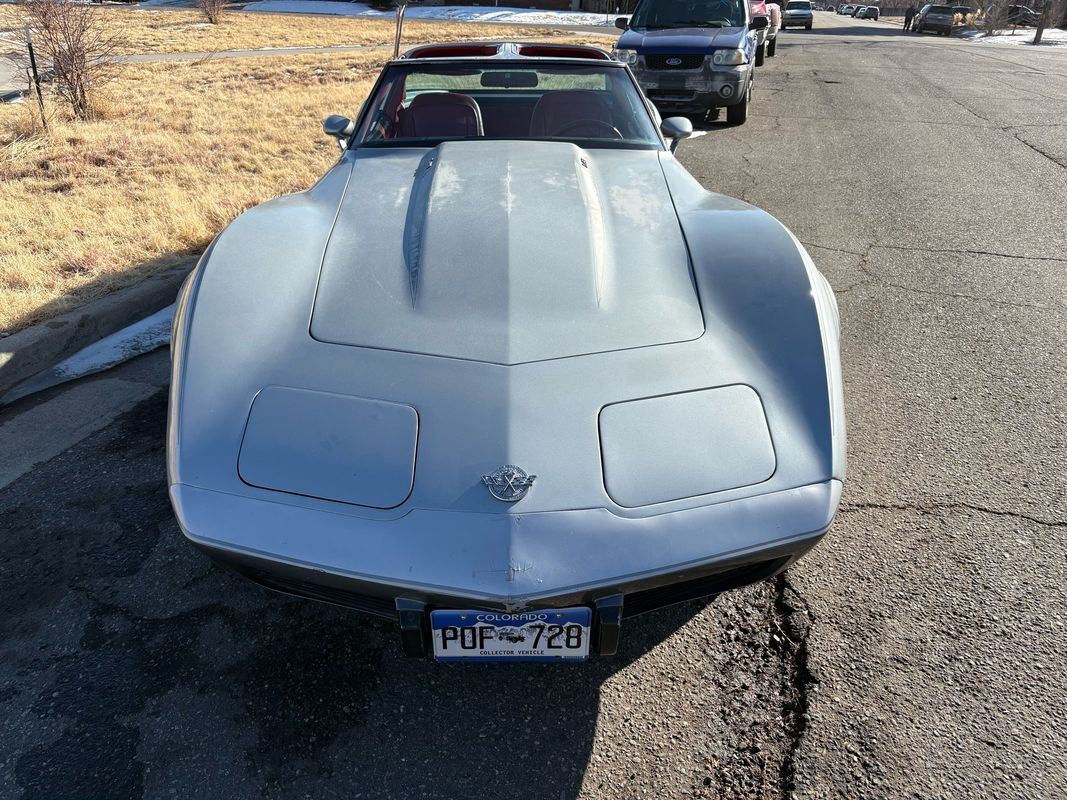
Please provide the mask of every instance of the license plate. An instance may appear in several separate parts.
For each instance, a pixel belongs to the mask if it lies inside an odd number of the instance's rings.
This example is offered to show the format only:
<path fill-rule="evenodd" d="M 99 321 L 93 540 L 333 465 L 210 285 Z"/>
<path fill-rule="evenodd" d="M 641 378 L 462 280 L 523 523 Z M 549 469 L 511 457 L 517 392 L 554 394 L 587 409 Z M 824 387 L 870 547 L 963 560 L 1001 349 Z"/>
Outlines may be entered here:
<path fill-rule="evenodd" d="M 436 610 L 431 612 L 431 626 L 435 659 L 443 661 L 474 659 L 484 661 L 529 661 L 584 660 L 588 657 L 591 632 L 591 610 L 588 606 L 538 611 L 510 613 L 469 610 Z"/>

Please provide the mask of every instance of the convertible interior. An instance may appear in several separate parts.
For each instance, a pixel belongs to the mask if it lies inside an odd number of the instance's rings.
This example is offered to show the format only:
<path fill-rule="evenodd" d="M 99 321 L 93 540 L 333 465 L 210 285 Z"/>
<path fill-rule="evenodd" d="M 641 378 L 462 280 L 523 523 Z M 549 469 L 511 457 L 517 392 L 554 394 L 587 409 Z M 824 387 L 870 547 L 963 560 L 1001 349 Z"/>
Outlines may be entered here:
<path fill-rule="evenodd" d="M 429 139 L 478 138 L 635 140 L 651 144 L 656 139 L 638 94 L 622 81 L 604 71 L 582 75 L 545 73 L 541 71 L 521 70 L 442 72 L 414 72 L 403 70 L 391 81 L 385 81 L 375 96 L 361 138 L 361 143 L 379 143 Z M 578 88 L 554 88 L 553 84 L 578 84 Z"/>
<path fill-rule="evenodd" d="M 523 137 L 540 138 L 573 135 L 597 138 L 624 138 L 615 124 L 610 104 L 599 94 L 588 90 L 559 90 L 545 93 L 538 97 L 483 97 L 480 102 L 468 94 L 457 92 L 435 92 L 416 95 L 408 106 L 399 108 L 396 129 L 398 138 L 493 137 Z"/>

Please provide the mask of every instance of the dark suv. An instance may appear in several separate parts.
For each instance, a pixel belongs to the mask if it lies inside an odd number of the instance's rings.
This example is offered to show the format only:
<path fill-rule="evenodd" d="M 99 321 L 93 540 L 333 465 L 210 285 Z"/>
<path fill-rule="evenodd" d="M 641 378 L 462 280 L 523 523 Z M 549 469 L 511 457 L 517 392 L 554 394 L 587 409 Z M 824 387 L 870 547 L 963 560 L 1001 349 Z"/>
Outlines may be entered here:
<path fill-rule="evenodd" d="M 641 0 L 630 20 L 619 18 L 615 24 L 624 30 L 612 54 L 615 58 L 627 64 L 647 96 L 664 115 L 679 114 L 701 116 L 710 110 L 725 107 L 728 123 L 741 125 L 747 118 L 757 52 L 757 32 L 769 25 L 766 16 L 752 17 L 748 0 Z"/>
<path fill-rule="evenodd" d="M 917 33 L 922 33 L 928 31 L 933 31 L 946 36 L 951 35 L 955 13 L 952 6 L 944 5 L 925 4 L 916 15 L 912 24 L 912 30 Z"/>

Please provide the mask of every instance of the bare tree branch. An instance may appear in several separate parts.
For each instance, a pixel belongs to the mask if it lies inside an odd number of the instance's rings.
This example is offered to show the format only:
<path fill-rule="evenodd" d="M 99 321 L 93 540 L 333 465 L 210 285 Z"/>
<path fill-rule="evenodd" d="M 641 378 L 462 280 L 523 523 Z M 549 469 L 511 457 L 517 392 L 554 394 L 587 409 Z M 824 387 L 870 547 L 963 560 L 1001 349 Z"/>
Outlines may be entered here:
<path fill-rule="evenodd" d="M 222 18 L 227 0 L 196 0 L 196 5 L 211 24 L 218 24 Z"/>
<path fill-rule="evenodd" d="M 50 64 L 53 71 L 53 90 L 60 98 L 68 103 L 77 119 L 91 119 L 95 113 L 93 104 L 94 94 L 111 76 L 115 68 L 115 59 L 121 40 L 117 35 L 107 28 L 104 20 L 95 8 L 75 0 L 21 0 L 21 4 L 26 11 L 32 27 L 36 51 Z"/>

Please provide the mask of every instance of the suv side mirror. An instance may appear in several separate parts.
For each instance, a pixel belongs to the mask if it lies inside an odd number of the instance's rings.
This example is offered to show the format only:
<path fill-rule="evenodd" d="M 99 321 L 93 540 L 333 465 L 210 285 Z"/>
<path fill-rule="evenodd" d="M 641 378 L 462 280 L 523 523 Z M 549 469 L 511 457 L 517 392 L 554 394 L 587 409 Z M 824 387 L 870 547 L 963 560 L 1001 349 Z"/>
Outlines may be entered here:
<path fill-rule="evenodd" d="M 671 140 L 670 148 L 672 153 L 675 151 L 680 141 L 693 135 L 693 128 L 692 123 L 688 118 L 675 116 L 664 119 L 660 124 L 660 130 L 664 137 Z"/>
<path fill-rule="evenodd" d="M 629 27 L 629 22 L 628 18 L 624 17 L 617 17 L 614 23 L 615 27 L 621 30 L 627 30 Z"/>
<path fill-rule="evenodd" d="M 353 121 L 346 117 L 341 115 L 330 115 L 323 120 L 322 126 L 324 131 L 327 135 L 337 139 L 341 149 L 345 149 L 345 144 L 342 140 L 346 139 L 352 135 L 356 129 Z"/>
<path fill-rule="evenodd" d="M 768 27 L 769 21 L 766 16 L 757 16 L 752 19 L 749 24 L 749 28 L 752 30 L 759 30 Z"/>

